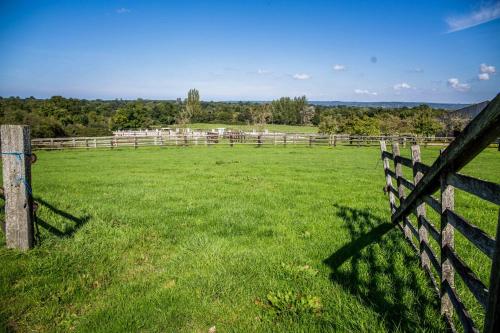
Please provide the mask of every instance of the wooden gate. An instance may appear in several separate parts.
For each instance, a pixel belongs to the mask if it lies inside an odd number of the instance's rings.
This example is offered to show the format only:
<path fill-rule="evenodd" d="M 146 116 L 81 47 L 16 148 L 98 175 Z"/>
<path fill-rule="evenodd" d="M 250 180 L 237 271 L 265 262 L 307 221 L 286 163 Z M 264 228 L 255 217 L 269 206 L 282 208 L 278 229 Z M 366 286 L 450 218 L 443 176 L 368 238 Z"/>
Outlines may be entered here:
<path fill-rule="evenodd" d="M 430 279 L 439 294 L 442 314 L 451 330 L 455 331 L 452 318 L 455 312 L 465 332 L 478 332 L 477 326 L 464 305 L 455 288 L 455 273 L 457 273 L 485 311 L 484 333 L 500 332 L 500 227 L 500 223 L 494 222 L 498 225 L 495 239 L 454 211 L 454 187 L 500 206 L 500 185 L 460 174 L 459 171 L 485 148 L 500 136 L 500 93 L 483 110 L 441 154 L 430 167 L 421 162 L 419 145 L 411 146 L 411 159 L 401 156 L 398 143 L 392 143 L 392 152 L 387 151 L 385 141 L 380 141 L 386 184 L 385 189 L 389 196 L 392 222 L 397 224 L 402 230 L 406 238 L 419 254 L 422 268 L 427 272 Z M 492 260 L 489 288 L 475 274 L 455 251 L 454 236 L 455 229 L 459 231 L 465 238 Z M 426 215 L 426 205 L 440 214 L 440 227 L 436 228 Z M 439 243 L 439 258 L 429 245 L 429 235 Z M 411 168 L 413 172 L 413 181 L 403 178 L 403 167 Z M 410 214 L 416 216 L 417 226 L 409 220 Z M 439 199 L 431 195 L 438 190 L 440 194 Z M 393 172 L 390 167 L 391 159 L 395 168 Z M 412 192 L 405 197 L 405 188 Z M 392 183 L 396 179 L 396 188 Z M 417 239 L 417 245 L 412 239 Z"/>

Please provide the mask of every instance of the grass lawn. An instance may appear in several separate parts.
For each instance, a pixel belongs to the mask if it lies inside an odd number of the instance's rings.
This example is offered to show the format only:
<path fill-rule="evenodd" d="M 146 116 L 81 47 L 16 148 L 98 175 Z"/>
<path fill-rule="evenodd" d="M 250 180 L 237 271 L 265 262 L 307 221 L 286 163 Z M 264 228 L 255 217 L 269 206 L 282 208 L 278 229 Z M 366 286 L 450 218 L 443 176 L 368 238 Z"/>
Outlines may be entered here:
<path fill-rule="evenodd" d="M 222 124 L 196 123 L 186 125 L 190 128 L 195 129 L 209 129 L 223 128 L 236 130 L 249 131 L 255 130 L 258 131 L 263 131 L 267 129 L 269 132 L 290 133 L 318 133 L 318 127 L 312 126 L 299 126 L 289 125 L 271 124 L 267 124 L 263 126 L 253 125 L 244 125 Z"/>
<path fill-rule="evenodd" d="M 33 167 L 33 191 L 38 201 L 39 246 L 25 253 L 4 249 L 4 236 L 0 231 L 0 330 L 37 331 L 126 332 L 206 332 L 215 325 L 218 332 L 280 331 L 284 332 L 443 331 L 437 301 L 415 256 L 398 229 L 389 223 L 389 203 L 382 191 L 384 180 L 378 149 L 373 147 L 256 148 L 255 147 L 163 148 L 38 152 L 38 161 Z M 456 209 L 492 234 L 495 228 L 499 208 L 457 192 Z M 488 149 L 467 166 L 463 172 L 500 183 L 500 156 L 496 149 Z M 489 273 L 486 259 L 457 235 L 457 250 L 486 283 Z M 464 294 L 465 301 L 481 324 L 481 310 L 469 294 Z M 421 152 L 428 163 L 438 155 L 438 149 L 429 148 Z M 464 290 L 457 276 L 459 292 Z M 438 227 L 440 221 L 431 216 Z"/>

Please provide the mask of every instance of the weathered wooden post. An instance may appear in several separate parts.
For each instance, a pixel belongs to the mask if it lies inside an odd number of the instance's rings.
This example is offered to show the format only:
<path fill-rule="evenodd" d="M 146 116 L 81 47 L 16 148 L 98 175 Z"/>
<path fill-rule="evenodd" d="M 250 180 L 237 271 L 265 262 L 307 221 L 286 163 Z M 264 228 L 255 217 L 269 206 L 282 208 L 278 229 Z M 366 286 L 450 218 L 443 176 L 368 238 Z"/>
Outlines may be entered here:
<path fill-rule="evenodd" d="M 134 136 L 134 148 L 137 149 L 138 147 L 138 141 L 137 136 Z"/>
<path fill-rule="evenodd" d="M 453 305 L 447 289 L 447 285 L 452 290 L 454 290 L 454 268 L 450 260 L 446 257 L 447 248 L 454 249 L 454 228 L 448 221 L 447 210 L 454 210 L 454 187 L 446 183 L 446 174 L 444 173 L 440 176 L 441 190 L 441 269 L 441 314 L 451 318 L 453 314 Z"/>
<path fill-rule="evenodd" d="M 336 147 L 337 143 L 337 138 L 335 134 L 333 137 L 333 146 Z"/>
<path fill-rule="evenodd" d="M 89 149 L 89 142 L 87 137 L 85 140 L 85 143 L 86 149 Z"/>
<path fill-rule="evenodd" d="M 487 311 L 485 320 L 484 331 L 486 333 L 492 333 L 500 331 L 500 240 L 500 210 L 499 213 L 496 236 L 495 250 L 492 263 L 492 267 L 490 276 L 489 293 L 489 297 Z"/>
<path fill-rule="evenodd" d="M 403 178 L 402 165 L 398 158 L 400 157 L 400 150 L 399 145 L 396 141 L 392 144 L 395 169 L 395 171 L 398 190 L 398 195 L 400 204 L 404 201 L 405 197 L 404 190 L 404 186 L 401 181 L 401 178 Z M 410 228 L 407 224 L 408 223 L 407 218 L 403 218 L 403 228 L 405 236 L 411 241 L 412 239 L 412 234 Z"/>
<path fill-rule="evenodd" d="M 312 145 L 312 135 L 309 135 L 309 146 L 311 149 Z"/>
<path fill-rule="evenodd" d="M 384 141 L 380 141 L 381 153 L 381 157 L 383 161 L 384 172 L 386 180 L 386 184 L 387 192 L 389 196 L 390 210 L 392 215 L 394 213 L 396 209 L 395 202 L 395 198 L 394 194 L 390 189 L 389 187 L 392 186 L 391 176 L 388 172 L 390 165 L 389 158 L 383 155 L 387 152 L 386 146 L 386 142 Z"/>
<path fill-rule="evenodd" d="M 1 145 L 2 151 L 3 173 L 3 181 L 5 200 L 5 226 L 6 244 L 8 248 L 16 248 L 24 250 L 32 248 L 34 244 L 33 211 L 33 203 L 31 189 L 31 154 L 30 131 L 29 126 L 15 125 L 2 125 L 0 130 L 2 140 Z"/>
<path fill-rule="evenodd" d="M 422 224 L 422 219 L 426 217 L 426 212 L 425 205 L 422 201 L 416 208 L 418 228 L 419 240 L 419 249 L 420 253 L 421 265 L 424 268 L 430 268 L 430 264 L 428 255 L 426 251 L 425 252 L 425 247 L 428 246 L 428 233 L 427 229 L 423 223 Z M 414 181 L 415 187 L 424 175 L 417 167 L 417 163 L 421 162 L 420 152 L 420 148 L 418 145 L 414 145 L 411 147 L 413 170 Z"/>
<path fill-rule="evenodd" d="M 283 140 L 284 147 L 286 147 L 287 143 L 287 135 L 285 134 L 284 133 Z"/>

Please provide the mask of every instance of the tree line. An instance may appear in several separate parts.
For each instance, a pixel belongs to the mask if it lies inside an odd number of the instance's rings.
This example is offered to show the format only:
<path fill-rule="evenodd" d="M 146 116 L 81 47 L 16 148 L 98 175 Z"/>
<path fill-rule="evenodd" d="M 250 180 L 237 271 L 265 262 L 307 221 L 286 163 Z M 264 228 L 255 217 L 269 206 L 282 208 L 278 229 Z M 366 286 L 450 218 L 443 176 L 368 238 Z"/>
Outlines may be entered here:
<path fill-rule="evenodd" d="M 32 137 L 99 136 L 111 135 L 113 130 L 124 129 L 140 129 L 174 126 L 187 126 L 191 123 L 252 124 L 263 126 L 267 124 L 310 125 L 318 126 L 318 132 L 331 134 L 340 133 L 364 135 L 393 134 L 444 135 L 449 136 L 461 131 L 469 119 L 454 115 L 448 111 L 440 109 L 433 109 L 426 105 L 416 107 L 388 108 L 337 106 L 333 107 L 310 105 L 306 97 L 302 96 L 293 98 L 285 97 L 269 102 L 201 102 L 199 92 L 191 88 L 186 99 L 168 100 L 88 100 L 54 96 L 48 99 L 24 98 L 14 97 L 0 98 L 0 124 L 26 124 L 32 126 Z"/>

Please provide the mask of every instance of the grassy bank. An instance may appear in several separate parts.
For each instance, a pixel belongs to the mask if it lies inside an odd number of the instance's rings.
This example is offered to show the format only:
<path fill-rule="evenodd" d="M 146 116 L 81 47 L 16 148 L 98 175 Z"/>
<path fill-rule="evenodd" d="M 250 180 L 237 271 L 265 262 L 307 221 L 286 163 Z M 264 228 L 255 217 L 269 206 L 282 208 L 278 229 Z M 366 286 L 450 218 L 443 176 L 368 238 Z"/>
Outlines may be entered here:
<path fill-rule="evenodd" d="M 165 331 L 206 332 L 214 325 L 219 332 L 232 331 L 334 332 L 343 331 L 437 331 L 443 329 L 437 301 L 416 258 L 398 230 L 389 223 L 389 203 L 382 191 L 384 180 L 378 149 L 345 147 L 285 148 L 224 147 L 188 148 L 38 152 L 38 162 L 33 167 L 33 190 L 40 204 L 38 218 L 40 245 L 26 254 L 4 249 L 3 233 L 0 240 L 0 318 L 4 329 L 24 331 L 75 331 L 82 332 Z M 492 234 L 496 224 L 498 208 L 457 192 L 456 210 Z M 491 149 L 482 154 L 463 172 L 500 183 L 500 161 L 496 150 Z M 457 235 L 457 250 L 487 283 L 489 267 L 479 253 L 469 248 L 464 239 Z M 476 319 L 480 315 L 480 309 L 469 294 L 464 296 Z M 425 149 L 422 154 L 427 163 L 437 156 L 438 149 Z"/>

